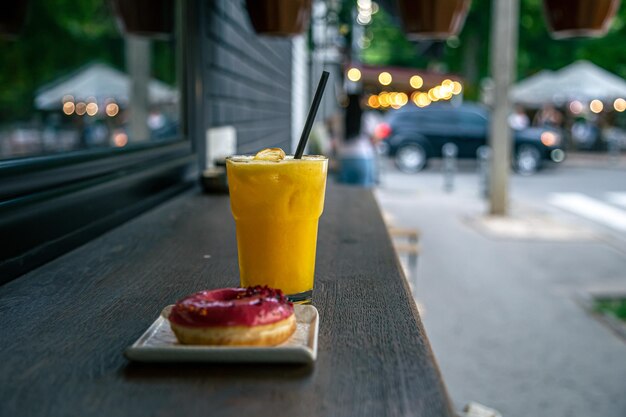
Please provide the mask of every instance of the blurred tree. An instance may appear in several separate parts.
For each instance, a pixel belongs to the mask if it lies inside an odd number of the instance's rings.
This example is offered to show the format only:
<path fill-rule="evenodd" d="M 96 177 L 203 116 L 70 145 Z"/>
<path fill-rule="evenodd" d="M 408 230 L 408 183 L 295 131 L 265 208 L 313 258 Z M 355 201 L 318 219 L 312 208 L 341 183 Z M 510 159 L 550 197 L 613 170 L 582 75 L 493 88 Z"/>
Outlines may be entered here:
<path fill-rule="evenodd" d="M 356 8 L 356 0 L 344 0 L 340 14 L 340 20 L 347 38 L 347 45 L 352 45 L 353 37 L 356 33 L 359 38 L 354 41 L 360 48 L 355 58 L 369 65 L 416 67 L 423 67 L 429 64 L 428 57 L 420 50 L 419 46 L 409 41 L 397 23 L 384 8 L 375 6 L 376 11 L 372 16 L 371 23 L 362 27 L 363 30 L 354 30 L 354 15 Z"/>
<path fill-rule="evenodd" d="M 607 35 L 601 38 L 580 38 L 561 40 L 555 40 L 550 37 L 543 13 L 542 0 L 522 0 L 520 20 L 520 48 L 518 56 L 518 77 L 523 78 L 544 69 L 555 70 L 567 65 L 578 59 L 586 59 L 622 77 L 626 77 L 626 62 L 624 62 L 623 47 L 626 41 L 626 33 L 623 28 L 626 17 L 626 7 L 620 7 L 617 14 Z"/>
<path fill-rule="evenodd" d="M 491 0 L 473 0 L 464 26 L 459 36 L 448 39 L 445 44 L 443 59 L 450 71 L 460 73 L 466 81 L 465 90 L 465 95 L 475 99 L 478 94 L 479 81 L 488 74 L 490 31 L 491 21 L 490 16 Z"/>
<path fill-rule="evenodd" d="M 388 13 L 384 9 L 381 9 L 373 16 L 371 24 L 365 27 L 363 35 L 357 42 L 363 47 L 361 54 L 362 61 L 372 65 L 410 66 L 408 67 L 422 66 L 427 64 L 427 60 L 418 54 L 415 45 L 408 41 L 400 28 L 393 23 Z"/>

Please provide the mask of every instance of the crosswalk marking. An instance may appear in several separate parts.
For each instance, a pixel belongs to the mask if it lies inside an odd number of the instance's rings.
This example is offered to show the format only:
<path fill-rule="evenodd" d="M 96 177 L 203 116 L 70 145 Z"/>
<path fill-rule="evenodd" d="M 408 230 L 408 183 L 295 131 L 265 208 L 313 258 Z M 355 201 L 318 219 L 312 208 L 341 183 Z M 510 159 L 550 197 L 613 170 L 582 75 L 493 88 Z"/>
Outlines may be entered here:
<path fill-rule="evenodd" d="M 612 204 L 618 205 L 624 207 L 626 207 L 626 192 L 610 192 L 606 194 L 608 199 Z"/>
<path fill-rule="evenodd" d="M 578 215 L 605 225 L 622 231 L 626 231 L 626 212 L 597 200 L 579 193 L 556 193 L 551 196 L 550 203 L 553 205 Z"/>

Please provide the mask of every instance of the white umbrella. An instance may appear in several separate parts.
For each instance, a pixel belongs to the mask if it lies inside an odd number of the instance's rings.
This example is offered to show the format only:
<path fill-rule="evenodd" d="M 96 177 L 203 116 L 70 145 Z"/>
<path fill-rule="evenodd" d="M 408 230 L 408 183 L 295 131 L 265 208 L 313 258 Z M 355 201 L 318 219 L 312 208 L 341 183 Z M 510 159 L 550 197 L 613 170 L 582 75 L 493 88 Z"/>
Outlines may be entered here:
<path fill-rule="evenodd" d="M 521 81 L 511 88 L 510 97 L 513 102 L 525 105 L 531 107 L 541 106 L 545 101 L 549 101 L 550 97 L 548 92 L 552 90 L 555 81 L 554 72 L 549 70 L 542 70 L 536 74 Z"/>
<path fill-rule="evenodd" d="M 614 74 L 588 61 L 578 61 L 555 72 L 543 71 L 516 84 L 512 90 L 511 97 L 513 102 L 532 107 L 538 107 L 546 103 L 562 104 L 575 100 L 586 102 L 596 99 L 607 101 L 626 96 L 626 81 Z"/>
<path fill-rule="evenodd" d="M 64 79 L 57 80 L 44 86 L 39 89 L 35 99 L 35 106 L 39 109 L 50 110 L 61 109 L 65 96 L 72 96 L 75 101 L 84 101 L 91 97 L 100 102 L 109 99 L 113 99 L 122 105 L 129 102 L 130 77 L 126 74 L 104 64 L 96 63 L 88 66 Z M 160 81 L 152 79 L 149 83 L 148 88 L 149 100 L 151 104 L 176 102 L 178 98 L 177 90 Z"/>
<path fill-rule="evenodd" d="M 560 70 L 556 74 L 556 96 L 567 101 L 576 100 L 587 101 L 595 99 L 604 100 L 612 100 L 621 97 L 626 97 L 626 81 L 620 77 L 593 64 L 587 61 L 579 61 Z"/>

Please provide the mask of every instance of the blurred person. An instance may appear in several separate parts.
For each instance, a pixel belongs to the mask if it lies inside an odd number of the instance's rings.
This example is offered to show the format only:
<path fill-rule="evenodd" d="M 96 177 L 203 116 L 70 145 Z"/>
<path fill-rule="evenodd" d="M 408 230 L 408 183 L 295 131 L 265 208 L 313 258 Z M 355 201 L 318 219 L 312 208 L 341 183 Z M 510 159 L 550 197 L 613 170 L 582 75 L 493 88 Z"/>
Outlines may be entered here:
<path fill-rule="evenodd" d="M 374 176 L 374 181 L 376 184 L 380 184 L 380 174 L 382 166 L 381 156 L 384 152 L 381 143 L 382 139 L 376 135 L 376 129 L 379 124 L 383 122 L 384 119 L 382 114 L 376 110 L 370 110 L 363 113 L 362 131 L 368 136 L 374 150 L 374 159 L 375 163 Z"/>
<path fill-rule="evenodd" d="M 332 151 L 331 135 L 325 123 L 321 122 L 316 122 L 313 126 L 309 139 L 309 153 L 315 155 L 324 155 L 328 156 L 331 155 Z"/>
<path fill-rule="evenodd" d="M 530 120 L 524 110 L 522 106 L 516 105 L 513 112 L 509 115 L 508 119 L 508 123 L 511 128 L 515 130 L 521 130 L 527 128 L 530 124 Z"/>
<path fill-rule="evenodd" d="M 104 146 L 108 146 L 109 130 L 104 121 L 99 120 L 94 121 L 89 121 L 85 126 L 83 132 L 83 143 L 85 147 L 90 148 Z"/>
<path fill-rule="evenodd" d="M 147 124 L 150 130 L 155 131 L 153 130 L 158 130 L 164 127 L 167 123 L 167 119 L 165 115 L 159 109 L 153 108 L 149 112 L 147 120 Z"/>
<path fill-rule="evenodd" d="M 545 104 L 542 108 L 535 116 L 533 125 L 541 127 L 552 127 L 557 128 L 561 126 L 563 121 L 563 116 L 553 105 L 549 104 Z"/>
<path fill-rule="evenodd" d="M 375 135 L 375 129 L 384 119 L 380 112 L 373 110 L 363 112 L 362 118 L 362 129 L 364 133 L 370 137 L 373 142 L 377 141 L 376 140 Z"/>
<path fill-rule="evenodd" d="M 359 95 L 349 95 L 345 116 L 345 139 L 340 145 L 338 151 L 339 165 L 340 163 L 338 180 L 342 183 L 371 187 L 375 182 L 375 151 L 372 143 L 368 135 L 362 131 L 362 110 Z"/>

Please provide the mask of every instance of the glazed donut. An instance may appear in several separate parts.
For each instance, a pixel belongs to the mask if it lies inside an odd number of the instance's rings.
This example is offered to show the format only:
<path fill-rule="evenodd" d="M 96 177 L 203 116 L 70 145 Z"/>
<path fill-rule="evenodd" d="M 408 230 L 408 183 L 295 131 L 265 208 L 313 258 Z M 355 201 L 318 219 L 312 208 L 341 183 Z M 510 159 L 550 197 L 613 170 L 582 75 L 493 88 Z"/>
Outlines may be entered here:
<path fill-rule="evenodd" d="M 293 304 L 287 300 L 282 291 L 260 286 L 244 288 L 227 288 L 195 293 L 177 302 L 168 317 L 172 330 L 180 343 L 196 345 L 229 345 L 270 346 L 279 344 L 285 341 L 294 333 L 296 326 Z"/>

